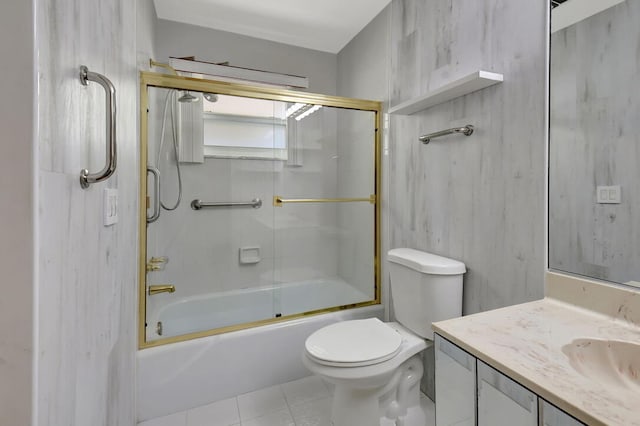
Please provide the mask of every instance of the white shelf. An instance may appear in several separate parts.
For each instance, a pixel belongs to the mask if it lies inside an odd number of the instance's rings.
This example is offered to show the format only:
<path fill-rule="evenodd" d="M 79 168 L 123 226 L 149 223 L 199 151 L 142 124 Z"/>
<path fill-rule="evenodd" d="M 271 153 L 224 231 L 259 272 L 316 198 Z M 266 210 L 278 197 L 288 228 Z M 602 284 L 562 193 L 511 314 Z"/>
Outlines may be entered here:
<path fill-rule="evenodd" d="M 399 104 L 389 109 L 389 114 L 409 115 L 430 107 L 485 88 L 503 81 L 503 75 L 486 71 L 480 70 L 475 72 L 441 87 L 424 95 Z"/>

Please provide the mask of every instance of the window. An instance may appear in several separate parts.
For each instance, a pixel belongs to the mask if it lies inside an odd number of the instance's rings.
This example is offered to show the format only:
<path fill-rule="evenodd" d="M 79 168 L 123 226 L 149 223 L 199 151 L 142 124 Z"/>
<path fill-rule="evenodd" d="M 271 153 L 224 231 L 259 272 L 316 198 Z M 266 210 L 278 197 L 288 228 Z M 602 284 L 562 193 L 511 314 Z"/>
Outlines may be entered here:
<path fill-rule="evenodd" d="M 278 101 L 245 98 L 223 95 L 205 95 L 202 103 L 204 128 L 204 155 L 214 157 L 270 159 L 287 160 L 287 134 L 286 103 Z"/>

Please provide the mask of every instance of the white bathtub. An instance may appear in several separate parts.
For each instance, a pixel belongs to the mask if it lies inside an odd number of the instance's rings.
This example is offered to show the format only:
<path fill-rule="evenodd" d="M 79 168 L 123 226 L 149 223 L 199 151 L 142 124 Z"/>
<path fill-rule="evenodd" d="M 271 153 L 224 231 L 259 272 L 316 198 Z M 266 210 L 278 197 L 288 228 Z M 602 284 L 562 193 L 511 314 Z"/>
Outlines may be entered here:
<path fill-rule="evenodd" d="M 382 304 L 312 316 L 269 325 L 141 350 L 137 354 L 137 400 L 138 422 L 184 410 L 255 390 L 304 377 L 310 374 L 302 364 L 301 357 L 305 339 L 314 331 L 329 324 L 350 319 L 377 317 L 382 319 L 383 311 Z M 289 285 L 288 291 L 282 291 L 279 296 L 282 308 L 287 306 L 290 298 L 296 298 L 300 301 L 319 302 L 322 297 L 330 297 L 323 287 L 319 285 Z M 158 318 L 168 322 L 177 315 L 176 311 L 191 311 L 187 302 L 183 301 L 173 307 L 158 312 Z M 205 297 L 219 303 L 220 297 Z M 304 306 L 303 311 L 317 308 Z M 350 303 L 341 298 L 339 304 Z M 237 291 L 229 294 L 234 299 Z M 333 284 L 324 282 L 330 288 Z M 288 315 L 285 309 L 281 315 Z"/>
<path fill-rule="evenodd" d="M 248 323 L 278 316 L 284 316 L 317 310 L 328 307 L 345 305 L 372 300 L 367 295 L 340 279 L 319 279 L 299 282 L 230 291 L 183 298 L 161 307 L 155 312 L 150 312 L 147 331 L 147 339 L 152 340 L 180 335 L 205 330 L 209 330 L 237 324 Z M 158 322 L 162 323 L 162 336 L 157 334 Z"/>

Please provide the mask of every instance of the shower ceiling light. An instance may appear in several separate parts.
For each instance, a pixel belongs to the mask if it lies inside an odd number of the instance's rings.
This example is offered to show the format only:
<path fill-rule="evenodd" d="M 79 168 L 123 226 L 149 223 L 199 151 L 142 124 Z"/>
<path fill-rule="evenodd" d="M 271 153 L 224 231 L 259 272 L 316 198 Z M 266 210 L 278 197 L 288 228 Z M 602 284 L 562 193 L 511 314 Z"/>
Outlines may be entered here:
<path fill-rule="evenodd" d="M 299 121 L 306 117 L 307 116 L 317 111 L 322 108 L 322 105 L 314 105 L 314 106 L 308 109 L 307 109 L 303 112 L 295 117 L 296 120 Z"/>
<path fill-rule="evenodd" d="M 286 118 L 294 118 L 298 121 L 320 109 L 323 105 L 316 105 L 300 103 L 295 103 L 286 110 Z"/>
<path fill-rule="evenodd" d="M 286 117 L 288 118 L 293 115 L 297 113 L 298 113 L 299 110 L 307 105 L 308 104 L 299 103 L 295 103 L 286 110 Z"/>

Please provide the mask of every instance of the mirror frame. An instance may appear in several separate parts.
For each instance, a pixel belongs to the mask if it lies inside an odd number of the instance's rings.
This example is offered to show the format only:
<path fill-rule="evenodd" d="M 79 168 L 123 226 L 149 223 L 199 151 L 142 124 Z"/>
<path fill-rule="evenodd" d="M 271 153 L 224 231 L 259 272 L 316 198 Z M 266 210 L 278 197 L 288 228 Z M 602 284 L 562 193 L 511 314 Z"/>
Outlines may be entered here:
<path fill-rule="evenodd" d="M 139 112 L 140 116 L 139 183 L 139 253 L 138 294 L 138 348 L 141 349 L 255 327 L 334 311 L 381 304 L 381 264 L 380 260 L 381 240 L 380 228 L 381 214 L 380 192 L 381 188 L 381 141 L 382 103 L 378 101 L 356 99 L 270 87 L 236 83 L 142 71 L 140 75 L 140 85 Z M 374 152 L 375 160 L 374 175 L 374 300 L 318 310 L 197 332 L 150 341 L 146 340 L 146 310 L 147 208 L 148 109 L 149 105 L 148 89 L 152 87 L 214 93 L 225 95 L 289 102 L 297 102 L 339 108 L 374 112 L 375 139 Z"/>

